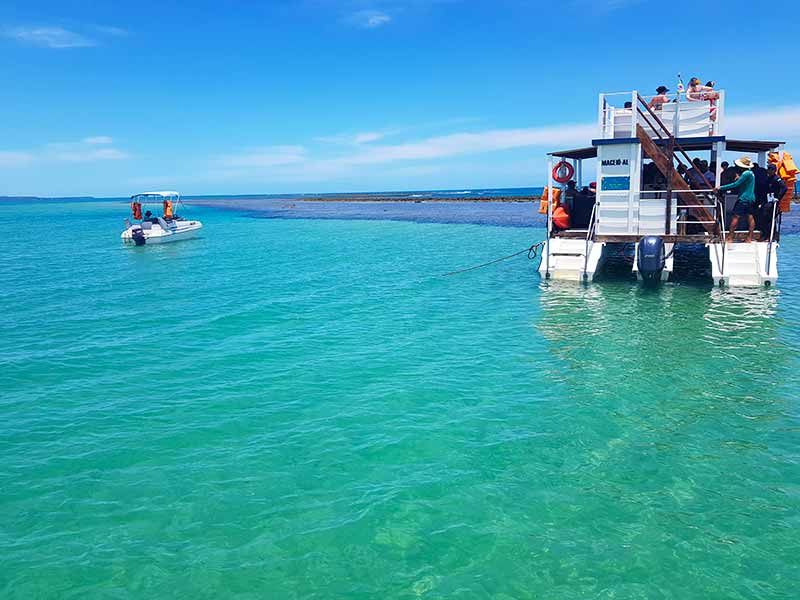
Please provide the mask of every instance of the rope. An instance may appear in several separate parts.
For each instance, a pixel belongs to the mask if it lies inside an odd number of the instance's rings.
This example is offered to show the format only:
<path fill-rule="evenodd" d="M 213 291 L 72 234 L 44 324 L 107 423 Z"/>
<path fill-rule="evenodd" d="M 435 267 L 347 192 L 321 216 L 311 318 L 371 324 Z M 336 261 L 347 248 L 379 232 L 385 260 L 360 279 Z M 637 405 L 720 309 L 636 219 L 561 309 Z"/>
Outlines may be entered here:
<path fill-rule="evenodd" d="M 484 263 L 466 268 L 453 271 L 440 275 L 440 277 L 446 277 L 467 272 L 489 266 L 513 258 L 522 254 L 527 253 L 530 260 L 535 259 L 538 255 L 539 250 L 545 245 L 545 242 L 539 242 L 529 247 L 509 255 Z"/>

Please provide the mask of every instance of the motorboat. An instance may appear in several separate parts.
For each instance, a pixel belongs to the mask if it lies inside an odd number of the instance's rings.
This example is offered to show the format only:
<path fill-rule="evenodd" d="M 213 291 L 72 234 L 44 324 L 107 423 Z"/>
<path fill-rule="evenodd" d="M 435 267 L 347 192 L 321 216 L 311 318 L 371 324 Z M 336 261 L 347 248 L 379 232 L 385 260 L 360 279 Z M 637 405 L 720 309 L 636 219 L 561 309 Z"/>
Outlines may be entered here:
<path fill-rule="evenodd" d="M 136 194 L 131 197 L 131 207 L 133 223 L 128 219 L 125 220 L 126 228 L 121 234 L 121 238 L 124 243 L 138 245 L 164 243 L 194 238 L 202 228 L 202 223 L 197 220 L 189 220 L 177 214 L 178 207 L 184 208 L 179 192 L 174 191 L 158 191 Z M 160 206 L 163 216 L 157 216 L 151 211 L 146 208 L 152 204 L 156 208 Z"/>

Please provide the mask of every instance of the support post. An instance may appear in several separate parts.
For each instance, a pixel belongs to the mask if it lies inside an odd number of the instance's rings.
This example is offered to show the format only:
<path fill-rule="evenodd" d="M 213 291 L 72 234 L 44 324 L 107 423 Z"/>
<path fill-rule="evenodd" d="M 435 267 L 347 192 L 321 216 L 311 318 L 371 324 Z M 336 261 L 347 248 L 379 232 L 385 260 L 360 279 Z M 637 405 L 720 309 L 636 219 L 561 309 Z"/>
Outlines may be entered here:
<path fill-rule="evenodd" d="M 548 179 L 548 190 L 547 213 L 547 232 L 546 255 L 546 277 L 549 277 L 550 269 L 550 252 L 552 224 L 552 215 L 553 193 L 554 189 L 553 184 L 554 182 L 552 174 L 553 168 L 553 157 L 548 155 L 548 169 L 547 173 Z"/>

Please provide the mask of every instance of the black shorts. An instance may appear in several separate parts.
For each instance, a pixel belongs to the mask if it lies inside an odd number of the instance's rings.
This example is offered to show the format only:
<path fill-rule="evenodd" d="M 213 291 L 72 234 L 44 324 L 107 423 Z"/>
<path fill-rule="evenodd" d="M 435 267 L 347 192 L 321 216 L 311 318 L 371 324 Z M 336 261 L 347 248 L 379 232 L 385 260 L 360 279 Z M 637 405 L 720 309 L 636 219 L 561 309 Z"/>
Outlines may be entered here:
<path fill-rule="evenodd" d="M 746 202 L 738 199 L 734 206 L 732 211 L 734 215 L 739 216 L 745 216 L 754 214 L 754 204 L 750 202 Z"/>

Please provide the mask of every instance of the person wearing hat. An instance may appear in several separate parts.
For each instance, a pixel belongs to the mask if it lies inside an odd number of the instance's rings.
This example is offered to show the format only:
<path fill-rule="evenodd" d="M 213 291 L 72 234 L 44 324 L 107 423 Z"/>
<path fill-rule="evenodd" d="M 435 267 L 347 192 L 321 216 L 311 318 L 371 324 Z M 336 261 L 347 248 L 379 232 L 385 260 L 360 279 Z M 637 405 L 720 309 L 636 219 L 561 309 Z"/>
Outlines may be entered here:
<path fill-rule="evenodd" d="M 668 88 L 662 85 L 656 89 L 657 95 L 652 98 L 648 104 L 648 107 L 654 110 L 661 110 L 663 105 L 670 102 L 668 95 L 667 97 Z"/>
<path fill-rule="evenodd" d="M 756 199 L 755 194 L 755 178 L 752 169 L 754 163 L 749 157 L 743 156 L 736 160 L 735 164 L 742 172 L 732 183 L 715 188 L 715 191 L 728 191 L 736 189 L 738 193 L 738 199 L 734 206 L 728 237 L 728 242 L 732 241 L 734 233 L 741 217 L 748 216 L 748 243 L 752 243 L 755 226 L 754 212 Z"/>

